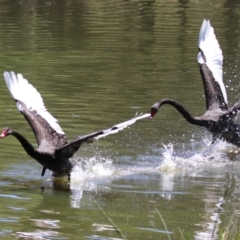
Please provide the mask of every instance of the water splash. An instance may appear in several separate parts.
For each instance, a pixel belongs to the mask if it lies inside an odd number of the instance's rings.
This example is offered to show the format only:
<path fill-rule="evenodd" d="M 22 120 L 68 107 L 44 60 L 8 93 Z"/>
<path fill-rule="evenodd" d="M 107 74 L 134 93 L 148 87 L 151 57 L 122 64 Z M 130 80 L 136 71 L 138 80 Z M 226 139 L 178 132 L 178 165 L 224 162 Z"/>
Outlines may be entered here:
<path fill-rule="evenodd" d="M 75 159 L 75 165 L 73 170 L 71 174 L 71 181 L 81 181 L 85 179 L 89 179 L 99 177 L 104 177 L 111 176 L 113 172 L 112 165 L 112 160 L 98 157 L 92 157 L 92 158 L 79 161 L 78 159 Z"/>
<path fill-rule="evenodd" d="M 159 167 L 156 168 L 160 170 L 162 170 L 161 171 L 170 173 L 173 172 L 177 171 L 178 167 L 177 168 L 177 163 L 176 163 L 174 155 L 173 144 L 170 143 L 169 145 L 163 145 L 163 146 L 165 150 L 162 154 L 163 156 L 163 160 Z"/>
<path fill-rule="evenodd" d="M 181 149 L 177 149 L 178 146 L 171 143 L 163 146 L 165 150 L 162 152 L 163 160 L 157 168 L 159 171 L 169 173 L 174 173 L 182 171 L 201 170 L 205 167 L 213 167 L 215 168 L 224 166 L 227 164 L 232 163 L 233 160 L 239 159 L 240 153 L 239 149 L 225 142 L 218 140 L 215 144 L 211 144 L 211 140 L 210 142 L 209 139 L 204 139 L 200 144 L 199 142 L 191 143 L 192 146 L 188 146 L 186 150 Z M 178 150 L 173 149 L 175 148 Z"/>
<path fill-rule="evenodd" d="M 108 179 L 113 173 L 112 160 L 99 157 L 92 157 L 92 158 L 79 161 L 78 159 L 75 159 L 75 165 L 73 170 L 71 174 L 70 189 L 72 194 L 71 195 L 71 207 L 78 208 L 80 208 L 81 204 L 81 200 L 83 195 L 83 191 L 86 190 L 97 192 L 97 188 L 100 180 L 104 179 Z"/>

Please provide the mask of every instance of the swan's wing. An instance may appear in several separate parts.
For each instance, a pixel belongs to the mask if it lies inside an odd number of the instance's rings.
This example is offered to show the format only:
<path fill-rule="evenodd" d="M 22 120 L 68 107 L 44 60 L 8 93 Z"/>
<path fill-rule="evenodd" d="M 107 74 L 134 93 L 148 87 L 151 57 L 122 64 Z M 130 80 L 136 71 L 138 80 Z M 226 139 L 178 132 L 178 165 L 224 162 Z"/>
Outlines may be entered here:
<path fill-rule="evenodd" d="M 200 30 L 199 37 L 199 52 L 197 58 L 204 86 L 205 92 L 206 102 L 206 106 L 207 110 L 210 110 L 218 108 L 225 110 L 227 109 L 227 95 L 224 83 L 223 82 L 223 72 L 222 68 L 223 58 L 222 51 L 216 38 L 213 27 L 211 25 L 209 20 L 204 19 Z"/>
<path fill-rule="evenodd" d="M 141 115 L 137 115 L 133 118 L 129 120 L 113 126 L 110 128 L 103 130 L 95 132 L 82 136 L 77 137 L 77 138 L 64 146 L 59 148 L 56 150 L 56 154 L 62 154 L 69 158 L 70 157 L 72 157 L 75 152 L 79 149 L 82 144 L 88 142 L 92 142 L 94 141 L 112 134 L 114 134 L 133 124 L 137 121 L 141 119 L 150 117 L 150 114 L 139 114 Z"/>
<path fill-rule="evenodd" d="M 8 89 L 16 103 L 18 109 L 23 115 L 28 122 L 32 129 L 36 137 L 37 141 L 39 145 L 44 144 L 44 145 L 49 144 L 55 147 L 58 147 L 66 143 L 65 134 L 59 125 L 57 120 L 49 113 L 44 105 L 43 100 L 40 94 L 27 80 L 23 78 L 22 74 L 17 74 L 17 75 L 13 72 L 4 72 L 3 75 Z"/>

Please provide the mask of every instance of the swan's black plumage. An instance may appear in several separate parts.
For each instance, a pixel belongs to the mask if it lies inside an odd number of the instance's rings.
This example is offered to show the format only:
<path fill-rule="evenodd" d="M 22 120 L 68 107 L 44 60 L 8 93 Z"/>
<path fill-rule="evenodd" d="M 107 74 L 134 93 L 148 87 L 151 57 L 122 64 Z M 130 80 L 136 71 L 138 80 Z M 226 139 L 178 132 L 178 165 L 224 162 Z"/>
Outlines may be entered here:
<path fill-rule="evenodd" d="M 4 77 L 7 87 L 16 103 L 18 109 L 23 115 L 31 127 L 35 135 L 38 144 L 38 148 L 34 148 L 32 144 L 19 133 L 9 128 L 4 128 L 0 137 L 3 138 L 9 135 L 13 135 L 21 144 L 25 150 L 30 156 L 38 161 L 43 167 L 41 175 L 45 174 L 46 169 L 53 171 L 54 176 L 62 176 L 67 175 L 70 180 L 70 174 L 73 167 L 72 163 L 69 160 L 80 147 L 84 143 L 93 141 L 117 132 L 131 125 L 140 119 L 145 118 L 150 116 L 150 114 L 139 115 L 125 122 L 116 125 L 108 129 L 102 130 L 78 137 L 72 141 L 68 142 L 65 134 L 59 125 L 57 120 L 49 113 L 45 107 L 41 96 L 37 90 L 20 74 L 16 74 L 13 72 L 4 72 Z"/>
<path fill-rule="evenodd" d="M 239 147 L 240 147 L 240 126 L 234 122 L 234 118 L 240 109 L 240 102 L 237 102 L 232 108 L 228 108 L 227 96 L 225 87 L 222 78 L 222 68 L 223 56 L 218 42 L 215 36 L 213 28 L 211 25 L 209 20 L 203 20 L 199 36 L 199 44 L 198 63 L 203 83 L 206 101 L 206 112 L 201 116 L 192 116 L 185 107 L 177 101 L 170 99 L 163 99 L 156 103 L 151 108 L 151 117 L 153 117 L 158 111 L 162 105 L 168 104 L 174 107 L 189 123 L 207 128 L 213 135 L 213 142 L 217 139 L 224 140 Z"/>

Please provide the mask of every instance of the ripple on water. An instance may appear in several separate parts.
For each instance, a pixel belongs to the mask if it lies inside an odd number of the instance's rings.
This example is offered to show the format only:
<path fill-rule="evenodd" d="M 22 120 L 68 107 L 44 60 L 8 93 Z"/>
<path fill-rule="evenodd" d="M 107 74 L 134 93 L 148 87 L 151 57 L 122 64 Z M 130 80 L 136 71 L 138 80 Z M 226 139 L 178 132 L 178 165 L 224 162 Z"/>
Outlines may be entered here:
<path fill-rule="evenodd" d="M 15 236 L 19 238 L 30 239 L 44 239 L 49 238 L 54 239 L 58 236 L 58 232 L 45 230 L 37 230 L 34 232 L 18 232 L 14 235 L 17 235 Z M 66 238 L 57 238 L 60 239 L 68 239 Z"/>
<path fill-rule="evenodd" d="M 8 198 L 15 199 L 19 199 L 28 200 L 31 198 L 21 197 L 17 195 L 11 194 L 0 194 L 0 197 Z"/>

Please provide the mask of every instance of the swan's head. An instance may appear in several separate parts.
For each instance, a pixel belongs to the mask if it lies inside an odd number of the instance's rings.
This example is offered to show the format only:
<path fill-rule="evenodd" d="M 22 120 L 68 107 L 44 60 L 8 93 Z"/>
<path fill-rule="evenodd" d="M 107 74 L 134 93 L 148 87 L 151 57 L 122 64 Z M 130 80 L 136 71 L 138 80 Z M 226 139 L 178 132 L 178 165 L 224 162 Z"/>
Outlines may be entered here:
<path fill-rule="evenodd" d="M 7 136 L 12 134 L 13 131 L 11 131 L 13 130 L 7 127 L 5 127 L 5 129 L 4 127 L 0 136 L 0 138 L 3 138 Z"/>
<path fill-rule="evenodd" d="M 151 108 L 150 113 L 151 114 L 150 118 L 153 118 L 158 111 L 158 109 L 154 104 Z"/>

